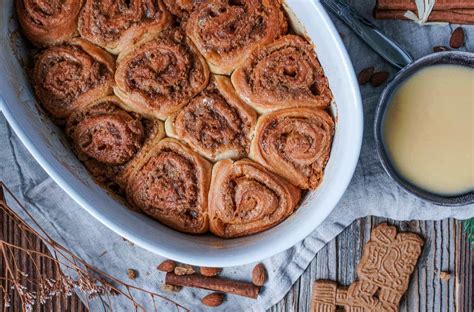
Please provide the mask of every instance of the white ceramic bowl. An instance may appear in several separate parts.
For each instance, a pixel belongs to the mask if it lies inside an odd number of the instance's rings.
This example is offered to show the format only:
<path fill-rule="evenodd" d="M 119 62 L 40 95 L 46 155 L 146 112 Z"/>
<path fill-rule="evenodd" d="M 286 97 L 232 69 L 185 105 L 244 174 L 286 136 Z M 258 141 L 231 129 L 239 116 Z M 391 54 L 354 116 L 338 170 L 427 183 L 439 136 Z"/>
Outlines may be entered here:
<path fill-rule="evenodd" d="M 53 125 L 46 117 L 39 115 L 36 103 L 30 85 L 18 60 L 24 52 L 21 42 L 16 35 L 17 25 L 12 13 L 14 9 L 13 0 L 0 0 L 0 35 L 2 46 L 0 50 L 0 99 L 2 111 L 18 136 L 47 173 L 76 201 L 89 213 L 115 232 L 142 247 L 165 257 L 195 265 L 225 267 L 245 264 L 261 260 L 291 247 L 306 237 L 320 225 L 337 204 L 347 187 L 354 172 L 360 151 L 363 129 L 363 117 L 361 99 L 357 82 L 350 60 L 337 31 L 320 3 L 307 0 L 287 0 L 286 5 L 297 17 L 316 46 L 318 56 L 328 78 L 337 104 L 337 124 L 333 147 L 322 185 L 314 192 L 308 195 L 302 205 L 294 214 L 281 224 L 265 232 L 245 238 L 226 240 L 209 235 L 201 236 L 192 236 L 172 230 L 145 215 L 133 212 L 110 196 L 94 182 L 85 169 L 71 152 L 60 130 Z"/>

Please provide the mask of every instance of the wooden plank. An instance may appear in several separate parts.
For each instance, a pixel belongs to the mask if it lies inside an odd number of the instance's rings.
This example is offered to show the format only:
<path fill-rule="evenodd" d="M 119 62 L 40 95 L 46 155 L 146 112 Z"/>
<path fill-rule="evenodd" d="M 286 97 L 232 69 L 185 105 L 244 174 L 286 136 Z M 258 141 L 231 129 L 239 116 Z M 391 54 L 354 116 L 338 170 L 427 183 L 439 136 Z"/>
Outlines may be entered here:
<path fill-rule="evenodd" d="M 34 247 L 34 249 L 43 252 L 47 252 L 47 247 L 43 244 L 39 238 L 31 237 L 26 237 L 22 235 L 18 227 L 14 221 L 2 211 L 0 211 L 0 239 L 25 248 L 29 248 Z M 75 294 L 66 298 L 54 298 L 50 300 L 44 305 L 35 305 L 32 311 L 39 312 L 61 311 L 78 312 L 84 312 L 88 311 L 77 296 Z M 31 277 L 37 277 L 37 271 L 33 269 L 32 261 L 29 260 L 24 253 L 21 253 L 17 250 L 14 256 L 18 259 L 17 263 L 22 270 Z M 4 312 L 17 311 L 22 311 L 22 305 L 20 299 L 14 292 L 11 298 L 11 303 L 10 307 L 5 307 L 3 300 L 3 295 L 0 290 L 0 311 Z M 36 262 L 40 263 L 42 273 L 50 278 L 54 278 L 57 272 L 51 261 L 44 261 L 37 256 Z M 6 270 L 4 261 L 0 255 L 0 277 Z"/>
<path fill-rule="evenodd" d="M 419 233 L 426 239 L 424 250 L 416 270 L 412 276 L 409 289 L 402 300 L 400 311 L 404 312 L 419 311 L 434 311 L 439 312 L 452 311 L 471 312 L 473 308 L 471 300 L 473 296 L 473 250 L 462 227 L 462 221 L 451 219 L 439 221 L 410 221 L 406 222 L 394 221 L 376 217 L 367 217 L 356 221 L 320 251 L 302 276 L 284 299 L 269 310 L 273 312 L 286 311 L 310 311 L 310 301 L 313 281 L 317 279 L 329 279 L 336 280 L 341 284 L 347 285 L 356 279 L 355 269 L 361 257 L 363 245 L 369 240 L 371 229 L 384 221 L 397 226 L 402 231 L 411 231 Z M 451 272 L 451 278 L 447 281 L 440 280 L 441 271 Z"/>

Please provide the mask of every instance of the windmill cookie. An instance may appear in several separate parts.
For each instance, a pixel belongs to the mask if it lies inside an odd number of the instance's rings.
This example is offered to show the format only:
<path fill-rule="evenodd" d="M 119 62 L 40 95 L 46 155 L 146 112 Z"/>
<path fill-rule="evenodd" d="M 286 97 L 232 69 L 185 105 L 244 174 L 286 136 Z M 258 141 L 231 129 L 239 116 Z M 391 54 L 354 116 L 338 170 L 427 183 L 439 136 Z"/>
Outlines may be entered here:
<path fill-rule="evenodd" d="M 313 290 L 313 312 L 335 312 L 338 307 L 343 307 L 346 312 L 365 311 L 398 311 L 401 298 L 408 288 L 410 276 L 413 272 L 421 254 L 424 241 L 419 235 L 412 233 L 397 233 L 396 227 L 385 224 L 381 224 L 372 231 L 370 240 L 364 248 L 363 254 L 357 269 L 359 279 L 347 287 L 339 287 L 336 282 L 321 280 L 315 282 Z"/>

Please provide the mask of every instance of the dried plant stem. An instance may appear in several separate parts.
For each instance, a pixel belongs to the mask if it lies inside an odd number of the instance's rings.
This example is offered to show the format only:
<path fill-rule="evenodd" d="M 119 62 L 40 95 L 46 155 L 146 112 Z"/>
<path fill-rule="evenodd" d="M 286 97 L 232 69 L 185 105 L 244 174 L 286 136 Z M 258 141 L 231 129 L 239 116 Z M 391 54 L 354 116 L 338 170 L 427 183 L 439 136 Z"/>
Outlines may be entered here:
<path fill-rule="evenodd" d="M 157 299 L 162 300 L 175 306 L 177 311 L 190 311 L 182 305 L 168 298 L 157 293 L 128 284 L 106 273 L 95 268 L 52 239 L 4 185 L 0 181 L 0 213 L 13 223 L 20 233 L 20 237 L 10 241 L 0 235 L 0 263 L 3 269 L 0 273 L 0 291 L 4 312 L 8 311 L 13 289 L 19 299 L 24 311 L 30 311 L 34 305 L 41 305 L 54 298 L 60 298 L 65 299 L 77 291 L 86 306 L 90 311 L 92 301 L 99 300 L 104 311 L 113 311 L 111 298 L 115 296 L 123 296 L 133 307 L 135 311 L 150 311 L 149 307 L 137 302 L 134 293 L 145 294 L 152 304 L 154 311 L 158 311 Z M 25 222 L 5 201 L 5 195 L 12 199 L 14 205 L 28 216 L 37 230 Z M 42 267 L 48 262 L 52 272 L 43 272 Z M 31 272 L 31 276 L 27 275 L 24 270 Z M 64 272 L 72 273 L 73 277 Z M 3 194 L 2 190 L 8 193 Z"/>

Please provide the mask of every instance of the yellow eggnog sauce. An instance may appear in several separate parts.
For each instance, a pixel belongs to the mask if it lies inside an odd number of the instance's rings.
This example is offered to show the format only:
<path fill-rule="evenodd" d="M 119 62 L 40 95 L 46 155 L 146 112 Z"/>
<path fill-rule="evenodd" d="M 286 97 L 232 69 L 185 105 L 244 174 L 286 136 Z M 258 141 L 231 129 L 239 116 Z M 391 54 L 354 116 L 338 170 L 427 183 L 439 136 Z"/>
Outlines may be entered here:
<path fill-rule="evenodd" d="M 445 196 L 462 194 L 474 190 L 474 69 L 456 65 L 436 65 L 421 70 L 405 81 L 395 92 L 384 118 L 383 131 L 385 147 L 394 166 L 400 175 L 413 184 L 429 192 Z"/>

